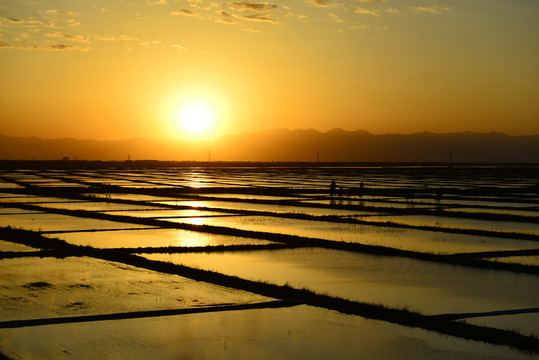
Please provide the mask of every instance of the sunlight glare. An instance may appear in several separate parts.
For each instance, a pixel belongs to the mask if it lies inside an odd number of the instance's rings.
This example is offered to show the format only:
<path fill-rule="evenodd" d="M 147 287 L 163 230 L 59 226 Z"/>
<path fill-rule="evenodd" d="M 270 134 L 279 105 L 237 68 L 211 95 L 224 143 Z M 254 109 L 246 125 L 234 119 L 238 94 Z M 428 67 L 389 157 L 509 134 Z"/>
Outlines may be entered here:
<path fill-rule="evenodd" d="M 214 112 L 210 105 L 202 102 L 197 102 L 195 103 L 190 103 L 183 107 L 178 114 L 178 118 L 181 129 L 183 131 L 189 135 L 196 136 L 201 136 L 207 134 L 211 129 L 213 125 L 215 116 Z"/>

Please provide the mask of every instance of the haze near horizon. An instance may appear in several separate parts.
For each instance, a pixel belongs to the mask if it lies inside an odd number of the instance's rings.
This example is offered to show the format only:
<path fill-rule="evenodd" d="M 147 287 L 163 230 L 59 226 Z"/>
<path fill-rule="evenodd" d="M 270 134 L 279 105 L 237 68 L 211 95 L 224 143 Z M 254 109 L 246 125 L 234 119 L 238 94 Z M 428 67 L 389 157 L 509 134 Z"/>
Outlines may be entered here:
<path fill-rule="evenodd" d="M 537 1 L 360 0 L 345 2 L 322 0 L 256 2 L 248 1 L 213 2 L 204 0 L 88 1 L 21 1 L 3 2 L 0 6 L 0 74 L 0 134 L 21 137 L 64 138 L 111 140 L 139 137 L 155 140 L 214 140 L 230 133 L 238 134 L 276 128 L 312 128 L 323 132 L 333 128 L 352 130 L 363 129 L 374 134 L 430 132 L 501 132 L 511 135 L 539 134 L 539 103 L 535 100 L 539 89 L 539 46 L 537 42 L 539 5 Z"/>

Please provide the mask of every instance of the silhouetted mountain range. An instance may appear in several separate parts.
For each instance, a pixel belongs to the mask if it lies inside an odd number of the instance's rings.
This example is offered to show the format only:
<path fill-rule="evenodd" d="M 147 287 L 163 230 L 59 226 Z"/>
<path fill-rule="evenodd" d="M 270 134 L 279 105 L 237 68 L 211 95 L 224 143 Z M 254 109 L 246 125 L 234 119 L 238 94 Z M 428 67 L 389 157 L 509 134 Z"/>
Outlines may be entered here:
<path fill-rule="evenodd" d="M 134 139 L 110 141 L 63 139 L 54 139 L 46 140 L 35 137 L 23 138 L 0 135 L 0 160 L 57 160 L 65 157 L 81 160 L 154 160 L 203 161 L 271 161 L 369 162 L 449 162 L 522 163 L 539 163 L 539 135 L 519 136 L 510 136 L 500 133 L 473 133 L 469 132 L 440 134 L 425 132 L 410 134 L 396 134 L 374 135 L 364 131 L 347 131 L 336 128 L 324 133 L 311 129 L 301 129 L 295 130 L 277 129 L 238 135 L 228 135 L 214 142 L 152 141 L 138 138 Z"/>

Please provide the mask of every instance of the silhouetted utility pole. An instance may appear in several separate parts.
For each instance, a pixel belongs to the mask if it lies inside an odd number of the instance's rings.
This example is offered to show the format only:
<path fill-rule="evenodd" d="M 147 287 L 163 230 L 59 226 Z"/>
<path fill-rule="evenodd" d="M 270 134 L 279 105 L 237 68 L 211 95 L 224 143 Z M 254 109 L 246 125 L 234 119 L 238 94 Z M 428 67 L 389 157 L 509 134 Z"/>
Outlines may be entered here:
<path fill-rule="evenodd" d="M 211 152 L 208 152 L 208 162 L 211 162 Z"/>
<path fill-rule="evenodd" d="M 317 150 L 316 153 L 316 162 L 319 162 L 319 150 Z"/>

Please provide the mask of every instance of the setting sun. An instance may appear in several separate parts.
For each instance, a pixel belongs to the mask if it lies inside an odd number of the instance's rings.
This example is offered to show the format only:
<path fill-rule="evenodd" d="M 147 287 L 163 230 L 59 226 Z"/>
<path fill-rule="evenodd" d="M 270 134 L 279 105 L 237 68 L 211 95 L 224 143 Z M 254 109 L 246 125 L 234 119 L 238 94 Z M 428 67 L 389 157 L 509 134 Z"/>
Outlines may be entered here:
<path fill-rule="evenodd" d="M 202 102 L 196 102 L 187 104 L 180 108 L 177 118 L 178 123 L 181 133 L 192 136 L 198 136 L 207 135 L 214 125 L 215 119 L 215 112 L 209 104 Z"/>

